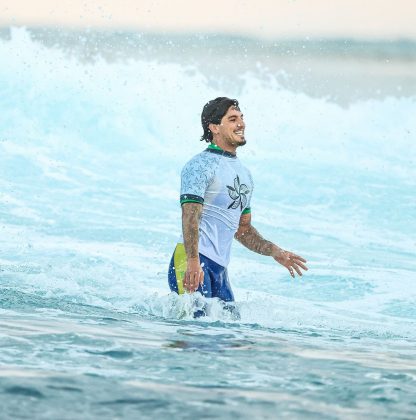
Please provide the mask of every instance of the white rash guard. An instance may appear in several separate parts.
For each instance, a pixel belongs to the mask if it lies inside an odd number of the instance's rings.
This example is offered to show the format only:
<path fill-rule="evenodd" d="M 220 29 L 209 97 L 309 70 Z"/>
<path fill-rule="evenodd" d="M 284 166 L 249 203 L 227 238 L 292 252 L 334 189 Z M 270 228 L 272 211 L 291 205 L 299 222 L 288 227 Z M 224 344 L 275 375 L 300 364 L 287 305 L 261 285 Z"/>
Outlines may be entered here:
<path fill-rule="evenodd" d="M 238 228 L 241 215 L 250 212 L 250 204 L 253 187 L 253 181 L 249 171 L 236 156 L 223 150 L 212 143 L 207 149 L 192 158 L 184 167 L 181 174 L 181 193 L 180 200 L 181 204 L 188 202 L 195 202 L 203 204 L 203 208 L 199 228 L 199 252 L 225 268 L 229 263 L 232 240 Z"/>

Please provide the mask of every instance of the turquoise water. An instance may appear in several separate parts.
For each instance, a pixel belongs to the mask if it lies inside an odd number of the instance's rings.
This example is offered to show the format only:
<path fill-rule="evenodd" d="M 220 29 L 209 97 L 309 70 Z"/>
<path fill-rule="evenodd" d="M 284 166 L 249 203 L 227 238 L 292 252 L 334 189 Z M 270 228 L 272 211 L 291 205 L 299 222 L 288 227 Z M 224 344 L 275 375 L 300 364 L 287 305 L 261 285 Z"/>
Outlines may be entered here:
<path fill-rule="evenodd" d="M 3 418 L 189 418 L 200 417 L 277 418 L 415 418 L 416 385 L 416 219 L 416 97 L 407 95 L 369 96 L 344 104 L 282 87 L 272 74 L 245 72 L 227 73 L 227 82 L 220 87 L 191 64 L 172 62 L 158 55 L 110 61 L 98 58 L 90 61 L 32 40 L 27 30 L 14 28 L 11 39 L 0 40 L 0 354 L 0 404 Z M 166 268 L 180 231 L 179 172 L 186 159 L 201 150 L 199 113 L 206 100 L 222 95 L 238 98 L 246 118 L 248 143 L 238 154 L 254 176 L 253 223 L 267 238 L 308 258 L 310 270 L 302 279 L 291 280 L 286 271 L 269 259 L 249 252 L 236 243 L 229 270 L 242 320 L 234 320 L 216 301 L 210 304 L 210 317 L 193 321 L 191 316 L 197 297 L 168 295 Z"/>

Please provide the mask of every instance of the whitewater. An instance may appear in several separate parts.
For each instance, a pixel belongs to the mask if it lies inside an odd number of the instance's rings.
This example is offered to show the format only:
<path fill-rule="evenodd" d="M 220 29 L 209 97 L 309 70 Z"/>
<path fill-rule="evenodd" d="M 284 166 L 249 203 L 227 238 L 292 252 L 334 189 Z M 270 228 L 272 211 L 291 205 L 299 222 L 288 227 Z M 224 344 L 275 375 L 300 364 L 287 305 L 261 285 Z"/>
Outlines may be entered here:
<path fill-rule="evenodd" d="M 416 95 L 404 95 L 402 86 L 396 95 L 362 97 L 347 103 L 285 87 L 273 73 L 259 64 L 241 72 L 236 65 L 227 68 L 224 80 L 214 80 L 191 62 L 166 59 L 148 49 L 146 55 L 87 59 L 60 47 L 37 42 L 25 28 L 12 28 L 9 37 L 0 38 L 0 398 L 1 418 L 189 418 L 202 417 L 231 418 L 414 418 L 416 414 Z M 179 200 L 180 172 L 184 163 L 207 146 L 201 142 L 200 113 L 205 102 L 220 95 L 238 99 L 245 117 L 247 144 L 237 155 L 252 172 L 255 187 L 251 204 L 253 225 L 267 238 L 307 259 L 309 272 L 295 280 L 270 258 L 254 254 L 235 242 L 228 272 L 242 319 L 236 320 L 215 301 L 210 303 L 210 316 L 194 320 L 191 314 L 200 297 L 170 295 L 167 280 L 168 264 L 182 227 Z"/>

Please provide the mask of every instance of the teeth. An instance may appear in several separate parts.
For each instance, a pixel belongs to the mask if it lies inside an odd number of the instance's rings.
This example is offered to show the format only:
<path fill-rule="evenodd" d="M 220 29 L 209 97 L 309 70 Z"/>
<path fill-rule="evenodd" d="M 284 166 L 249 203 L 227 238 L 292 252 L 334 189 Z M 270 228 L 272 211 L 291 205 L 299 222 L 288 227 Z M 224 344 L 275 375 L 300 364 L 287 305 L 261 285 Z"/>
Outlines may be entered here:
<path fill-rule="evenodd" d="M 243 135 L 245 133 L 242 131 L 236 131 L 235 134 L 239 135 Z"/>

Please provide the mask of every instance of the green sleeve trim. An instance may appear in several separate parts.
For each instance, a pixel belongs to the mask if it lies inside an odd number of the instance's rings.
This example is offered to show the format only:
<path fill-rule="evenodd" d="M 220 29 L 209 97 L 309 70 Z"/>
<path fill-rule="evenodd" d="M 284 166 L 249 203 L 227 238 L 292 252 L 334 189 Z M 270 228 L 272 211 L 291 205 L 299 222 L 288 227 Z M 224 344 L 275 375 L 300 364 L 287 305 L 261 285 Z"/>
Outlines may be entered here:
<path fill-rule="evenodd" d="M 185 203 L 197 203 L 202 204 L 201 201 L 194 200 L 190 200 L 191 199 L 187 200 L 181 200 L 180 203 L 181 205 Z"/>
<path fill-rule="evenodd" d="M 180 197 L 180 201 L 181 205 L 186 202 L 194 202 L 198 203 L 203 204 L 204 200 L 203 198 L 197 195 L 191 194 L 181 194 Z"/>
<path fill-rule="evenodd" d="M 245 208 L 242 213 L 243 214 L 247 214 L 251 213 L 251 208 Z"/>

